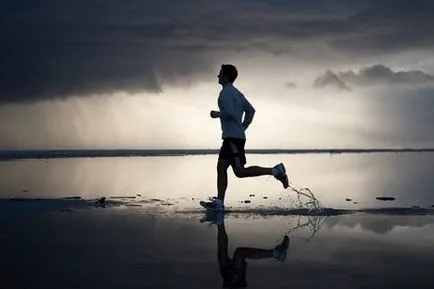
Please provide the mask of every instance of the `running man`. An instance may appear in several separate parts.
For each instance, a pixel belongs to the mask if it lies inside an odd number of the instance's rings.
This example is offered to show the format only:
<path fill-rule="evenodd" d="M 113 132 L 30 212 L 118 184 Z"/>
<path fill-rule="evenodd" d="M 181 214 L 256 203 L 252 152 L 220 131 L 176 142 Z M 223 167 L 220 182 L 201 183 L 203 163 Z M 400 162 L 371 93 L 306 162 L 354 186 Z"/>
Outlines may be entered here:
<path fill-rule="evenodd" d="M 210 111 L 211 118 L 219 118 L 221 123 L 222 135 L 223 142 L 220 149 L 217 167 L 217 187 L 218 193 L 217 198 L 210 202 L 203 202 L 204 207 L 214 210 L 224 210 L 224 202 L 227 186 L 227 169 L 231 166 L 235 175 L 239 178 L 253 177 L 265 175 L 272 175 L 283 184 L 284 189 L 288 188 L 288 178 L 286 172 L 285 166 L 281 163 L 269 168 L 265 167 L 255 166 L 245 167 L 246 162 L 245 149 L 246 136 L 245 132 L 251 123 L 255 113 L 255 109 L 245 97 L 233 84 L 239 74 L 235 66 L 230 64 L 223 64 L 218 75 L 218 83 L 223 86 L 218 98 L 219 111 Z M 242 118 L 244 113 L 244 120 Z"/>

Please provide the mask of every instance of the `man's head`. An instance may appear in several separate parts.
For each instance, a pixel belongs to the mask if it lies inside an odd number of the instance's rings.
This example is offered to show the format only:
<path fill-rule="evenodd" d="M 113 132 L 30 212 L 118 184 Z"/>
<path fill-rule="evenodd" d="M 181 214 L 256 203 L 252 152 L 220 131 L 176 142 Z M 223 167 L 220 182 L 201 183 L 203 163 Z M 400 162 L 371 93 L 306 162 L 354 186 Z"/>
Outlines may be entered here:
<path fill-rule="evenodd" d="M 223 85 L 227 83 L 233 83 L 237 77 L 238 76 L 238 72 L 235 66 L 230 64 L 224 64 L 220 66 L 222 67 L 221 68 L 218 76 L 218 80 L 219 84 Z"/>

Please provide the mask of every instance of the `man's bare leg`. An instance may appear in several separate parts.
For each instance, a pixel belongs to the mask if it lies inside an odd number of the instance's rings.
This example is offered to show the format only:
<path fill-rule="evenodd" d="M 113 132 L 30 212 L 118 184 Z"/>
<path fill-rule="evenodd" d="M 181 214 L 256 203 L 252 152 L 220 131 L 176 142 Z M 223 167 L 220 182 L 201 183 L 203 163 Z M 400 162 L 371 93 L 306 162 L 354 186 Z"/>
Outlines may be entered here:
<path fill-rule="evenodd" d="M 273 167 L 264 167 L 256 166 L 244 167 L 240 161 L 236 158 L 236 165 L 233 169 L 235 175 L 239 178 L 253 177 L 265 175 L 273 175 L 276 179 L 280 181 L 285 189 L 289 187 L 288 179 L 284 165 L 282 163 L 277 165 Z"/>
<path fill-rule="evenodd" d="M 256 166 L 252 166 L 248 167 L 239 166 L 233 168 L 234 173 L 237 177 L 242 178 L 249 177 L 253 177 L 265 175 L 273 175 L 272 168 Z"/>
<path fill-rule="evenodd" d="M 219 159 L 218 161 L 217 168 L 217 187 L 218 193 L 217 198 L 223 202 L 224 203 L 225 196 L 228 183 L 227 170 L 230 166 L 230 162 L 227 160 L 223 159 Z"/>

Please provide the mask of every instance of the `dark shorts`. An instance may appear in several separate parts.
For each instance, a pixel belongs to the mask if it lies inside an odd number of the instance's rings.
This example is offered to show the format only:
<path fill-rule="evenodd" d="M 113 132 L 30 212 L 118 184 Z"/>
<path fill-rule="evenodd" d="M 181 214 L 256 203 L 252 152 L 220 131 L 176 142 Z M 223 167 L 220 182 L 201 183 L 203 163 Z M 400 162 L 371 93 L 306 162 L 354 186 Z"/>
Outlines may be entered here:
<path fill-rule="evenodd" d="M 246 163 L 245 149 L 245 145 L 246 139 L 230 138 L 225 138 L 220 149 L 219 155 L 219 159 L 224 159 L 229 161 L 231 165 L 231 166 L 235 167 L 244 166 Z"/>

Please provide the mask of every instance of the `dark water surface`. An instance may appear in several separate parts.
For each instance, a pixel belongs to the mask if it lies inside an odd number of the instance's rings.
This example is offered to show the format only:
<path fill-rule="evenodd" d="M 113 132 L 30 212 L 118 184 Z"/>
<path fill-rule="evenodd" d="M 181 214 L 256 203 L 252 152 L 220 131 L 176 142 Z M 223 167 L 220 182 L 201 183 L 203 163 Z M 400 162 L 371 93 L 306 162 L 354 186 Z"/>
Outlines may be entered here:
<path fill-rule="evenodd" d="M 6 216 L 0 220 L 1 231 L 0 236 L 0 266 L 2 273 L 2 288 L 222 288 L 223 280 L 219 270 L 218 251 L 227 248 L 228 257 L 232 258 L 235 251 L 240 247 L 269 250 L 280 244 L 286 234 L 290 239 L 286 260 L 279 261 L 267 253 L 246 255 L 245 281 L 249 288 L 434 288 L 432 269 L 434 265 L 434 215 L 411 216 L 356 214 L 333 216 L 264 216 L 253 214 L 229 214 L 223 221 L 213 217 L 208 220 L 221 221 L 219 226 L 205 220 L 207 215 L 200 213 L 177 213 L 147 212 L 140 208 L 93 208 L 76 210 L 71 212 L 42 212 Z M 218 242 L 224 232 L 227 237 L 227 247 Z"/>

